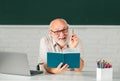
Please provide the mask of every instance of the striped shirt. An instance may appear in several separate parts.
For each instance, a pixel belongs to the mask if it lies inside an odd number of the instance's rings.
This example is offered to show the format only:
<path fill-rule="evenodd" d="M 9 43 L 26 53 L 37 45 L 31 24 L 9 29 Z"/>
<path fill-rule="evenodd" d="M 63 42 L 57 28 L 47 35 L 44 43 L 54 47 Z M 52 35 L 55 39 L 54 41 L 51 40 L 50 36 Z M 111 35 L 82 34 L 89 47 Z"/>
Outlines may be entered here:
<path fill-rule="evenodd" d="M 40 51 L 39 55 L 38 62 L 39 63 L 47 62 L 47 52 L 63 52 L 69 49 L 69 53 L 70 51 L 71 50 L 71 51 L 80 52 L 80 56 L 83 56 L 83 50 L 82 45 L 80 40 L 78 46 L 74 49 L 72 49 L 74 48 L 70 49 L 68 44 L 65 45 L 67 46 L 65 46 L 61 49 L 58 44 L 54 41 L 54 38 L 53 40 L 51 36 L 45 36 L 47 37 L 43 37 L 40 41 L 40 46 L 39 53 Z"/>

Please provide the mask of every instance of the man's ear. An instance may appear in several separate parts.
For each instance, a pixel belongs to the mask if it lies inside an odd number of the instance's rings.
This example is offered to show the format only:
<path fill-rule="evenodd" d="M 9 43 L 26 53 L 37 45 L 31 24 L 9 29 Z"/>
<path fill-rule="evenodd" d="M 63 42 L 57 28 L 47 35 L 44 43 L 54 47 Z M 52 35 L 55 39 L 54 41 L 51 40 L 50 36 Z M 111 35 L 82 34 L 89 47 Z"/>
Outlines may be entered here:
<path fill-rule="evenodd" d="M 52 37 L 53 33 L 53 32 L 49 30 L 49 33 Z"/>
<path fill-rule="evenodd" d="M 52 31 L 50 30 L 49 29 L 49 34 L 52 35 Z"/>

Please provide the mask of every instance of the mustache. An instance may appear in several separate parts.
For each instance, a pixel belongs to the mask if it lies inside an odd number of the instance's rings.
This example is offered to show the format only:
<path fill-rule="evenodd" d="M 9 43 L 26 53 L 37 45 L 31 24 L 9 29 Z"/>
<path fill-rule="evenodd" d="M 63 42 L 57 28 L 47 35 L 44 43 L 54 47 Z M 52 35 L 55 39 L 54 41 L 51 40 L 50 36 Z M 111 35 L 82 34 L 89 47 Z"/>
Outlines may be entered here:
<path fill-rule="evenodd" d="M 62 37 L 57 37 L 60 38 L 67 38 L 64 36 Z"/>

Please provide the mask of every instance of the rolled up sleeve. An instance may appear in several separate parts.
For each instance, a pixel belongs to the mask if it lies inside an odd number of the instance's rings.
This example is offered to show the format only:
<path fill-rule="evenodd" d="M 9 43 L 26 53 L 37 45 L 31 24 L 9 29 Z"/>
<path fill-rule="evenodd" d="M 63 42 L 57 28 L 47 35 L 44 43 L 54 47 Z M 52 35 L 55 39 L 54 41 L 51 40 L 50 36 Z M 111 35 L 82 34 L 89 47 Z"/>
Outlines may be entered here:
<path fill-rule="evenodd" d="M 47 54 L 48 48 L 47 50 L 48 45 L 47 47 L 47 40 L 46 42 L 45 38 L 42 38 L 40 41 L 39 56 L 38 59 L 38 63 L 48 62 L 47 61 Z"/>

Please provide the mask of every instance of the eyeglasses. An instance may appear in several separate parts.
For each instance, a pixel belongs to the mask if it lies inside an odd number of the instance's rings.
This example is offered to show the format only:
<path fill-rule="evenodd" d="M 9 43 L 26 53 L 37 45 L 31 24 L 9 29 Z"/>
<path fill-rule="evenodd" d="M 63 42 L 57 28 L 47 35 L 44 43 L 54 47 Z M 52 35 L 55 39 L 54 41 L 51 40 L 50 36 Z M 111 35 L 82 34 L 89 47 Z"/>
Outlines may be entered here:
<path fill-rule="evenodd" d="M 58 35 L 62 32 L 63 33 L 68 33 L 68 28 L 64 29 L 56 31 L 51 30 L 54 34 Z"/>

